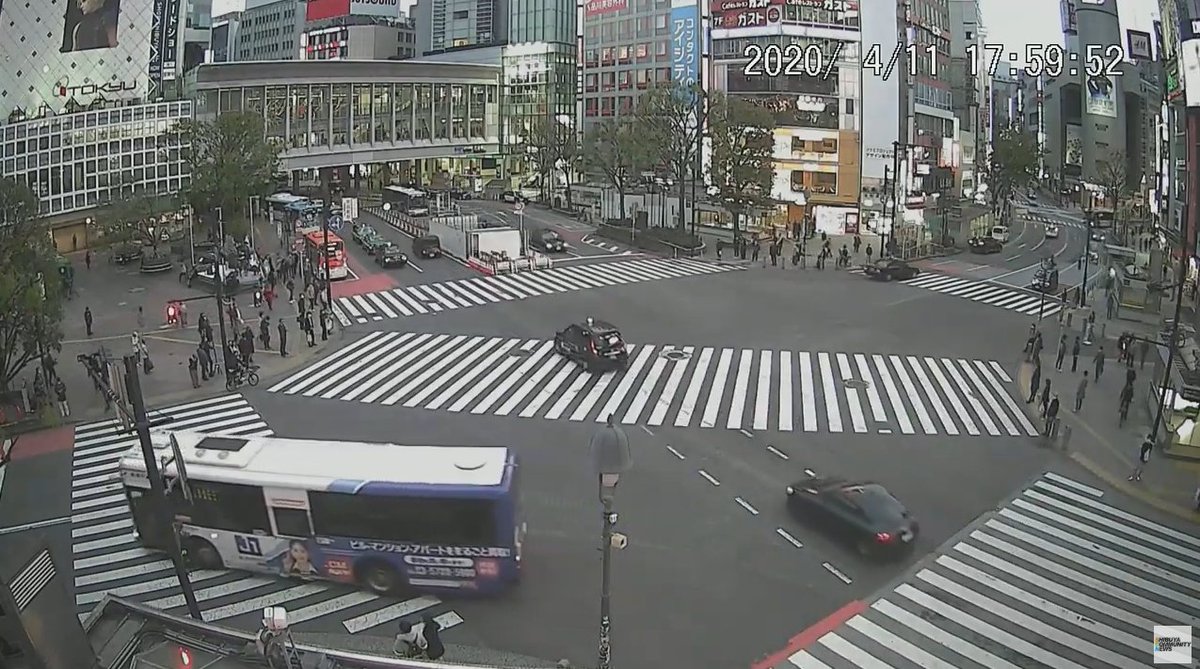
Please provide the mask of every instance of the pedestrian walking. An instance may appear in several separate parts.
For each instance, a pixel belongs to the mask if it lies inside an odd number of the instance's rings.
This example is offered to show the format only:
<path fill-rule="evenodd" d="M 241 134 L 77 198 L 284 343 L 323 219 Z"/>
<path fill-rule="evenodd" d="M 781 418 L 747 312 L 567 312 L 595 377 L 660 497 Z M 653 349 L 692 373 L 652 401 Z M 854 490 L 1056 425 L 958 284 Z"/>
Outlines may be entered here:
<path fill-rule="evenodd" d="M 1134 389 L 1132 384 L 1126 384 L 1121 391 L 1119 399 L 1119 426 L 1123 426 L 1127 418 L 1129 409 L 1134 396 Z"/>
<path fill-rule="evenodd" d="M 1053 395 L 1047 407 L 1045 418 L 1045 423 L 1043 435 L 1047 437 L 1053 436 L 1056 432 L 1056 425 L 1058 418 L 1058 414 L 1060 406 L 1060 402 L 1057 395 Z"/>
<path fill-rule="evenodd" d="M 200 388 L 199 365 L 198 355 L 194 354 L 189 356 L 188 365 L 188 369 L 193 388 Z"/>
<path fill-rule="evenodd" d="M 310 348 L 315 346 L 315 336 L 314 327 L 312 321 L 312 313 L 305 313 L 303 317 L 303 324 L 302 326 L 306 336 L 307 344 Z"/>
<path fill-rule="evenodd" d="M 872 245 L 868 244 L 865 251 L 867 259 L 867 264 L 871 264 L 870 263 L 872 259 L 873 252 Z"/>
<path fill-rule="evenodd" d="M 89 337 L 93 336 L 93 316 L 90 307 L 86 307 L 83 315 L 86 331 L 86 335 Z"/>
<path fill-rule="evenodd" d="M 202 343 L 197 349 L 195 354 L 201 378 L 201 381 L 206 381 L 210 378 L 211 362 L 207 347 Z"/>
<path fill-rule="evenodd" d="M 1040 355 L 1044 347 L 1044 343 L 1042 334 L 1039 330 L 1035 335 L 1032 353 L 1032 360 L 1036 362 L 1040 369 Z"/>
<path fill-rule="evenodd" d="M 1130 367 L 1127 371 L 1125 385 L 1132 385 L 1136 379 L 1137 374 L 1136 371 L 1131 368 Z"/>
<path fill-rule="evenodd" d="M 294 303 L 295 299 L 295 284 L 293 280 L 289 278 L 286 284 L 286 288 L 288 292 L 288 299 L 289 303 Z"/>
<path fill-rule="evenodd" d="M 1044 382 L 1040 400 L 1040 415 L 1045 417 L 1051 396 L 1051 379 L 1047 378 Z"/>
<path fill-rule="evenodd" d="M 182 327 L 186 328 L 188 325 L 188 313 L 187 302 L 179 302 L 178 311 L 181 328 Z"/>
<path fill-rule="evenodd" d="M 65 384 L 61 378 L 56 380 L 54 388 L 58 407 L 61 417 L 66 418 L 70 416 L 70 408 L 67 399 L 67 392 Z"/>
<path fill-rule="evenodd" d="M 1083 371 L 1083 376 L 1080 380 L 1077 386 L 1077 391 L 1075 401 L 1075 412 L 1077 413 L 1081 410 L 1087 391 L 1089 380 L 1087 371 Z"/>
<path fill-rule="evenodd" d="M 1031 404 L 1035 401 L 1041 382 L 1041 370 L 1040 363 L 1035 365 L 1030 382 L 1029 396 L 1027 400 L 1027 404 Z"/>
<path fill-rule="evenodd" d="M 1153 435 L 1149 434 L 1142 442 L 1138 450 L 1137 461 L 1136 459 L 1134 470 L 1128 478 L 1129 481 L 1141 481 L 1142 475 L 1146 466 L 1150 460 L 1154 445 Z"/>
<path fill-rule="evenodd" d="M 280 318 L 277 323 L 278 336 L 279 340 L 279 350 L 282 357 L 288 357 L 287 346 L 287 337 L 288 331 L 285 325 L 283 318 Z"/>
<path fill-rule="evenodd" d="M 273 306 L 276 296 L 273 281 L 264 292 L 263 296 L 269 311 L 273 311 Z"/>
<path fill-rule="evenodd" d="M 323 307 L 320 313 L 321 337 L 321 341 L 327 341 L 332 327 L 331 316 L 330 312 L 327 307 Z"/>
<path fill-rule="evenodd" d="M 1139 369 L 1144 368 L 1149 350 L 1149 342 L 1143 339 L 1139 343 Z"/>
<path fill-rule="evenodd" d="M 260 333 L 260 340 L 262 343 L 264 350 L 271 350 L 271 339 L 270 316 L 262 316 L 260 311 L 260 323 L 259 327 Z"/>
<path fill-rule="evenodd" d="M 1077 371 L 1078 359 L 1081 349 L 1081 342 L 1079 336 L 1076 336 L 1072 348 L 1072 363 L 1071 372 L 1073 373 Z"/>
<path fill-rule="evenodd" d="M 1064 332 L 1060 337 L 1058 348 L 1056 356 L 1055 367 L 1057 371 L 1062 371 L 1063 363 L 1068 346 L 1067 336 Z"/>
<path fill-rule="evenodd" d="M 138 327 L 138 331 L 141 332 L 145 330 L 145 318 L 143 306 L 139 306 L 137 311 L 137 315 L 136 319 Z"/>
<path fill-rule="evenodd" d="M 760 245 L 756 240 L 751 247 L 751 262 L 758 262 L 760 254 Z"/>
<path fill-rule="evenodd" d="M 86 269 L 90 270 L 92 263 L 92 254 L 90 250 L 86 250 L 85 253 L 85 265 Z"/>
<path fill-rule="evenodd" d="M 1098 381 L 1101 377 L 1104 370 L 1105 360 L 1104 350 L 1103 346 L 1100 346 L 1095 354 L 1094 359 L 1095 379 Z"/>

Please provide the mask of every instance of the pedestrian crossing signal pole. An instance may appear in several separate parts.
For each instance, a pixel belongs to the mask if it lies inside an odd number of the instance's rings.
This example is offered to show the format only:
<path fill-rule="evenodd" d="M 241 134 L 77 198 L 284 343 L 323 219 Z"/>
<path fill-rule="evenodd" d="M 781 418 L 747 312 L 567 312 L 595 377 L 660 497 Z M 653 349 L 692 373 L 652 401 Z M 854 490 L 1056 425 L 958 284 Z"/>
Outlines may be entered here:
<path fill-rule="evenodd" d="M 186 569 L 165 490 L 164 484 L 150 434 L 150 424 L 146 409 L 140 381 L 137 358 L 133 356 L 124 356 L 125 383 L 132 409 L 135 426 L 141 447 L 154 501 L 153 506 L 153 532 L 162 532 L 190 616 L 198 621 L 204 621 Z"/>

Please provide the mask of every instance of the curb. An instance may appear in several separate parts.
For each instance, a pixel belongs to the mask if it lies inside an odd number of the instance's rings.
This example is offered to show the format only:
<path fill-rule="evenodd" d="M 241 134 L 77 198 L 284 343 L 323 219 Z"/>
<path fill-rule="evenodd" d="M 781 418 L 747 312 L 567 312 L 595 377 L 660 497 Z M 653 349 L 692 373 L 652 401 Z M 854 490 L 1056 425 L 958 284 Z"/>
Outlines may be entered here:
<path fill-rule="evenodd" d="M 1124 476 L 1114 474 L 1080 451 L 1068 447 L 1063 449 L 1071 459 L 1111 487 L 1150 506 L 1170 515 L 1193 522 L 1200 521 L 1200 512 L 1163 498 L 1162 494 L 1150 491 L 1158 487 L 1143 484 L 1136 486 L 1131 486 Z M 1070 423 L 1072 428 L 1080 428 L 1096 441 L 1119 459 L 1127 459 L 1110 441 L 1099 434 L 1085 421 L 1069 410 L 1064 409 L 1060 411 L 1060 418 Z M 1015 379 L 1018 390 L 1023 393 L 1028 388 L 1032 375 L 1032 363 L 1022 362 Z M 1031 419 L 1040 420 L 1040 415 L 1032 412 L 1026 404 L 1025 412 Z"/>

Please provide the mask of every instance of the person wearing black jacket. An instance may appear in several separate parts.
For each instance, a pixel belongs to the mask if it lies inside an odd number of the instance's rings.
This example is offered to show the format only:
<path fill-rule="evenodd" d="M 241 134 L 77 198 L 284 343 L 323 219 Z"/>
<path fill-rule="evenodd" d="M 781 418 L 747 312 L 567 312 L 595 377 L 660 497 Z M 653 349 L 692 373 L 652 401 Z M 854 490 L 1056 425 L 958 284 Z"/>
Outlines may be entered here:
<path fill-rule="evenodd" d="M 443 644 L 440 639 L 440 625 L 436 620 L 431 617 L 426 617 L 424 621 L 423 636 L 426 642 L 425 654 L 429 660 L 438 660 L 444 655 L 445 649 Z"/>

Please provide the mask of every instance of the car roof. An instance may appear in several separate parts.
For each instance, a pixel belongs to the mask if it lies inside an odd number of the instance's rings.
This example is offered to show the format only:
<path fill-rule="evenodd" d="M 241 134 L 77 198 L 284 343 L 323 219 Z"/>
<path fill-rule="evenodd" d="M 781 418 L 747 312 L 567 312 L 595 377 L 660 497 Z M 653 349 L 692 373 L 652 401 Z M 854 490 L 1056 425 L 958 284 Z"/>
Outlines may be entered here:
<path fill-rule="evenodd" d="M 590 319 L 576 324 L 584 330 L 597 334 L 619 333 L 619 329 L 614 325 L 606 321 L 598 319 Z"/>

